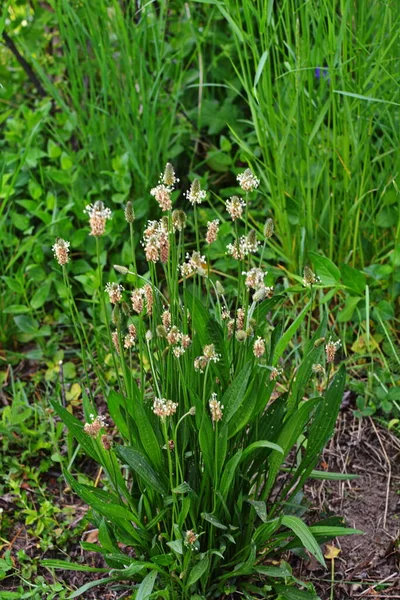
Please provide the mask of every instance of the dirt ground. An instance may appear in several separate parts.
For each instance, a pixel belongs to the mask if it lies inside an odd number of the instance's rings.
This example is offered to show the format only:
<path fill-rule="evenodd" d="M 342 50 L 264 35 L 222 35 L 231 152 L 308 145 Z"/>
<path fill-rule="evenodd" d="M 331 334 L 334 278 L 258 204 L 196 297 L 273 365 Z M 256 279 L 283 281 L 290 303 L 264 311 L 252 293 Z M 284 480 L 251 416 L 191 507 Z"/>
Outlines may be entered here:
<path fill-rule="evenodd" d="M 334 544 L 342 550 L 335 562 L 335 599 L 342 600 L 349 598 L 400 598 L 400 440 L 369 418 L 361 420 L 355 418 L 349 409 L 340 413 L 335 435 L 325 452 L 320 465 L 328 471 L 355 474 L 360 477 L 350 481 L 315 481 L 305 489 L 315 507 L 314 512 L 318 518 L 325 515 L 339 515 L 344 517 L 348 526 L 361 530 L 364 534 L 338 538 Z M 330 573 L 321 573 L 317 564 L 312 561 L 299 565 L 300 578 L 312 580 L 322 600 L 330 599 Z"/>

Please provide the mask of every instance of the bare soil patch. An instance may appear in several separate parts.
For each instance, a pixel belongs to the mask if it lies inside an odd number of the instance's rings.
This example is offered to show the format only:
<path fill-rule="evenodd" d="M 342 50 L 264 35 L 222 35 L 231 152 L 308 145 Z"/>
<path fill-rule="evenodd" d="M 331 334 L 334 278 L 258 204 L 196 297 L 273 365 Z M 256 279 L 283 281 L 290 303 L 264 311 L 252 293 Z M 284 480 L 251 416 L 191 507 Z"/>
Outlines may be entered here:
<path fill-rule="evenodd" d="M 325 515 L 342 515 L 348 526 L 361 530 L 364 534 L 338 538 L 335 545 L 342 550 L 335 562 L 335 599 L 340 600 L 347 598 L 400 598 L 400 537 L 400 440 L 370 419 L 360 420 L 354 417 L 351 411 L 344 411 L 340 414 L 335 434 L 323 455 L 321 466 L 328 471 L 359 475 L 357 479 L 349 481 L 315 481 L 306 487 L 306 493 L 311 498 L 316 521 Z M 313 581 L 322 600 L 330 599 L 330 573 L 320 574 L 318 565 L 311 561 L 300 565 L 299 570 L 302 577 Z"/>

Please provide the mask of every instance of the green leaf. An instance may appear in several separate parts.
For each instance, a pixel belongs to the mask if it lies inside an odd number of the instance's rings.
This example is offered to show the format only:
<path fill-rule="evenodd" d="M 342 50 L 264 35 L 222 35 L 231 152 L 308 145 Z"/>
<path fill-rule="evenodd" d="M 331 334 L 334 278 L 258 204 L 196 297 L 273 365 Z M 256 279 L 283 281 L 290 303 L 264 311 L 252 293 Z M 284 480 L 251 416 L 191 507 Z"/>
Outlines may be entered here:
<path fill-rule="evenodd" d="M 359 295 L 363 296 L 365 292 L 366 281 L 366 277 L 364 273 L 346 264 L 342 264 L 340 270 L 343 283 L 346 287 L 355 292 Z"/>
<path fill-rule="evenodd" d="M 199 433 L 199 443 L 203 458 L 206 469 L 211 478 L 213 476 L 214 468 L 214 433 L 213 428 L 211 423 L 211 419 L 208 414 L 204 410 Z"/>
<path fill-rule="evenodd" d="M 215 527 L 220 529 L 225 530 L 228 528 L 220 522 L 214 515 L 207 513 L 202 512 L 201 515 L 202 518 L 210 523 Z"/>
<path fill-rule="evenodd" d="M 229 439 L 236 435 L 239 431 L 243 431 L 256 417 L 259 412 L 265 408 L 270 396 L 269 388 L 265 386 L 265 380 L 267 372 L 264 368 L 259 377 L 252 379 L 249 383 L 241 402 L 229 424 Z"/>
<path fill-rule="evenodd" d="M 221 480 L 220 485 L 220 493 L 225 501 L 231 488 L 236 469 L 241 459 L 242 455 L 242 450 L 239 450 L 228 462 L 225 467 Z"/>
<path fill-rule="evenodd" d="M 197 495 L 191 487 L 187 482 L 183 482 L 183 483 L 176 487 L 171 490 L 173 493 L 180 494 L 187 494 L 192 497 L 197 497 Z"/>
<path fill-rule="evenodd" d="M 154 428 L 148 417 L 147 413 L 143 405 L 139 390 L 135 381 L 131 380 L 131 389 L 133 393 L 133 397 L 132 400 L 127 402 L 128 410 L 131 410 L 131 415 L 135 423 L 137 423 L 140 440 L 148 458 L 156 469 L 163 469 L 163 460 L 161 452 L 161 446 L 155 433 Z"/>
<path fill-rule="evenodd" d="M 319 545 L 310 530 L 300 518 L 286 515 L 281 518 L 282 525 L 290 529 L 300 540 L 306 549 L 325 567 L 326 567 L 325 561 Z"/>
<path fill-rule="evenodd" d="M 258 548 L 263 547 L 267 544 L 270 538 L 275 531 L 279 527 L 280 523 L 279 519 L 275 519 L 269 522 L 268 522 L 261 525 L 255 530 L 253 538 Z"/>
<path fill-rule="evenodd" d="M 19 314 L 23 314 L 29 312 L 29 307 L 22 305 L 14 304 L 16 305 L 8 305 L 10 306 L 4 308 L 2 312 L 4 313 L 2 314 L 14 314 L 18 315 Z"/>
<path fill-rule="evenodd" d="M 278 578 L 282 577 L 284 578 L 289 577 L 293 574 L 290 571 L 287 566 L 283 565 L 279 567 L 275 566 L 271 566 L 257 565 L 254 570 L 256 572 L 263 575 L 270 577 Z"/>
<path fill-rule="evenodd" d="M 381 320 L 385 321 L 394 319 L 395 315 L 394 304 L 389 303 L 387 300 L 381 300 L 373 310 L 373 318 L 376 319 L 376 313 L 379 313 Z"/>
<path fill-rule="evenodd" d="M 326 335 L 326 330 L 328 315 L 325 310 L 321 322 L 311 339 L 305 346 L 305 357 L 301 363 L 292 383 L 288 401 L 288 414 L 291 415 L 297 408 L 299 403 L 305 395 L 308 382 L 312 374 L 312 368 L 314 364 L 319 362 L 324 347 L 320 344 L 316 346 L 315 343 L 320 339 Z"/>
<path fill-rule="evenodd" d="M 37 289 L 30 302 L 32 308 L 37 309 L 43 306 L 47 299 L 51 288 L 51 281 L 41 286 Z"/>
<path fill-rule="evenodd" d="M 71 561 L 52 559 L 45 559 L 41 561 L 40 560 L 40 564 L 48 568 L 67 570 L 73 571 L 94 572 L 109 572 L 109 568 L 99 568 L 91 567 L 77 563 L 69 562 Z"/>
<path fill-rule="evenodd" d="M 251 361 L 248 361 L 228 388 L 222 398 L 221 403 L 224 407 L 224 422 L 229 423 L 244 400 L 248 386 L 249 377 L 252 369 L 252 365 Z"/>
<path fill-rule="evenodd" d="M 300 464 L 294 478 L 301 476 L 293 492 L 302 485 L 314 467 L 323 449 L 333 433 L 337 417 L 343 397 L 346 374 L 343 364 L 333 379 L 331 384 L 320 401 L 315 414 L 309 433 L 305 455 Z"/>
<path fill-rule="evenodd" d="M 177 540 L 175 540 L 168 542 L 167 543 L 168 546 L 178 554 L 181 555 L 183 554 L 183 544 L 181 539 Z"/>
<path fill-rule="evenodd" d="M 220 356 L 220 360 L 216 363 L 211 363 L 211 367 L 216 376 L 220 379 L 225 387 L 228 385 L 229 373 L 229 361 L 223 331 L 218 322 L 214 319 L 210 313 L 198 299 L 187 292 L 186 305 L 191 312 L 194 328 L 198 335 L 202 346 L 210 344 L 214 344 L 216 351 Z"/>
<path fill-rule="evenodd" d="M 283 302 L 284 298 L 284 294 L 276 294 L 271 298 L 263 301 L 257 305 L 254 311 L 253 316 L 259 326 L 265 324 L 266 315 L 279 304 Z"/>
<path fill-rule="evenodd" d="M 71 169 L 73 165 L 73 162 L 67 153 L 63 152 L 61 156 L 60 161 L 61 167 L 63 171 Z"/>
<path fill-rule="evenodd" d="M 291 586 L 273 585 L 274 589 L 279 595 L 280 600 L 317 600 L 315 593 L 311 593 L 296 589 Z"/>
<path fill-rule="evenodd" d="M 209 560 L 208 555 L 195 564 L 195 566 L 191 569 L 186 585 L 189 587 L 199 580 L 202 576 L 207 570 L 209 566 Z"/>
<path fill-rule="evenodd" d="M 277 343 L 276 346 L 272 362 L 273 366 L 277 365 L 279 359 L 282 355 L 288 345 L 290 341 L 305 318 L 307 314 L 311 307 L 311 302 L 308 302 L 301 312 L 282 336 Z"/>
<path fill-rule="evenodd" d="M 51 139 L 48 140 L 47 149 L 48 157 L 53 159 L 57 158 L 61 155 L 62 151 L 60 147 Z"/>
<path fill-rule="evenodd" d="M 17 325 L 18 329 L 24 333 L 32 335 L 37 335 L 39 330 L 39 325 L 38 321 L 27 315 L 22 315 L 14 317 L 14 321 Z"/>
<path fill-rule="evenodd" d="M 283 450 L 278 444 L 264 440 L 260 440 L 260 441 L 250 444 L 244 451 L 242 455 L 242 461 L 249 456 L 248 455 L 250 454 L 256 450 L 262 448 L 268 448 L 276 451 L 282 454 L 284 454 Z"/>
<path fill-rule="evenodd" d="M 345 304 L 343 309 L 339 311 L 337 319 L 341 323 L 350 321 L 352 318 L 355 310 L 358 304 L 362 299 L 361 297 L 357 296 L 347 296 Z"/>
<path fill-rule="evenodd" d="M 100 458 L 91 438 L 83 430 L 84 425 L 77 419 L 58 402 L 51 398 L 50 402 L 52 407 L 75 438 L 80 444 L 85 453 L 97 462 L 101 464 Z"/>
<path fill-rule="evenodd" d="M 312 470 L 307 476 L 312 479 L 323 480 L 333 480 L 338 481 L 347 480 L 351 480 L 359 478 L 360 476 L 355 474 L 351 474 L 330 472 L 324 471 Z M 282 468 L 281 470 L 285 472 L 290 472 L 290 468 Z"/>
<path fill-rule="evenodd" d="M 122 395 L 114 390 L 111 390 L 108 397 L 107 401 L 108 411 L 116 426 L 121 435 L 127 440 L 129 440 L 129 430 L 127 420 L 129 417 L 126 412 L 127 403 Z"/>
<path fill-rule="evenodd" d="M 157 571 L 152 571 L 146 576 L 142 582 L 139 587 L 136 595 L 135 600 L 146 600 L 151 594 L 154 587 L 157 575 Z"/>
<path fill-rule="evenodd" d="M 320 536 L 332 538 L 343 536 L 360 534 L 364 534 L 363 531 L 351 528 L 334 526 L 324 526 L 317 525 L 309 527 L 310 532 L 315 536 Z"/>
<path fill-rule="evenodd" d="M 254 80 L 253 87 L 256 88 L 260 78 L 266 62 L 268 58 L 268 50 L 265 50 L 261 56 L 256 72 Z"/>
<path fill-rule="evenodd" d="M 269 461 L 269 467 L 268 477 L 264 493 L 265 497 L 270 492 L 275 482 L 279 470 L 284 460 L 296 442 L 299 436 L 303 432 L 304 427 L 308 420 L 311 412 L 321 400 L 320 398 L 313 398 L 302 404 L 298 410 L 288 419 L 283 424 L 276 443 L 283 449 L 283 455 L 276 450 L 272 451 Z"/>
<path fill-rule="evenodd" d="M 390 105 L 399 106 L 400 106 L 400 103 L 399 103 L 392 101 L 366 96 L 351 92 L 349 92 L 342 90 L 333 90 L 334 93 L 354 98 L 367 101 L 370 102 L 382 103 Z"/>
<path fill-rule="evenodd" d="M 73 600 L 73 599 L 78 597 L 85 593 L 89 590 L 100 585 L 102 585 L 109 582 L 118 580 L 118 578 L 114 577 L 107 577 L 92 581 L 85 584 L 78 589 L 69 596 L 68 596 L 67 600 Z"/>
<path fill-rule="evenodd" d="M 152 467 L 145 455 L 131 447 L 123 446 L 116 444 L 114 448 L 119 457 L 139 475 L 147 485 L 157 492 L 163 495 L 167 495 L 167 488 L 161 477 Z"/>
<path fill-rule="evenodd" d="M 267 520 L 267 512 L 266 503 L 262 501 L 248 500 L 247 502 L 253 506 L 257 514 L 261 520 L 265 523 Z"/>
<path fill-rule="evenodd" d="M 317 275 L 320 277 L 322 284 L 327 285 L 336 285 L 340 283 L 340 271 L 336 265 L 332 261 L 326 257 L 321 255 L 314 252 L 309 252 L 309 256 L 313 263 L 313 265 Z"/>
<path fill-rule="evenodd" d="M 140 524 L 137 517 L 123 505 L 111 503 L 112 502 L 107 503 L 103 501 L 99 501 L 95 493 L 92 492 L 91 486 L 86 486 L 81 484 L 71 476 L 68 472 L 64 471 L 64 477 L 72 489 L 90 506 L 100 514 L 111 520 L 113 522 L 123 525 L 122 521 L 132 521 L 138 524 Z"/>

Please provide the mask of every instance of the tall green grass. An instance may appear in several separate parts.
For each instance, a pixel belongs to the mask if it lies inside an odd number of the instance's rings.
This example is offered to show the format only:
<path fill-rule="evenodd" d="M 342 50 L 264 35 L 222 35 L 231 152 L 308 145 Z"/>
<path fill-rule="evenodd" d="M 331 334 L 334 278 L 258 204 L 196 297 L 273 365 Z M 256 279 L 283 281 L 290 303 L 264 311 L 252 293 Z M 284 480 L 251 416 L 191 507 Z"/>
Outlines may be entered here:
<path fill-rule="evenodd" d="M 110 174 L 110 185 L 95 191 L 105 193 L 111 188 L 114 202 L 122 202 L 132 193 L 137 200 L 158 177 L 159 165 L 181 153 L 195 125 L 186 114 L 182 102 L 185 77 L 197 50 L 193 24 L 182 3 L 177 3 L 177 11 L 172 4 L 150 2 L 142 7 L 140 3 L 105 0 L 82 2 L 55 0 L 54 6 L 59 37 L 58 58 L 62 73 L 56 78 L 50 78 L 46 72 L 44 57 L 31 58 L 48 93 L 53 97 L 56 109 L 64 112 L 74 131 L 72 145 L 79 153 L 80 163 L 89 174 Z M 193 102 L 197 104 L 196 91 L 192 91 Z M 52 135 L 58 136 L 55 128 Z"/>
<path fill-rule="evenodd" d="M 394 233 L 398 244 L 398 190 L 395 184 L 398 166 L 400 87 L 398 68 L 399 49 L 398 32 L 400 13 L 398 3 L 376 1 L 324 0 L 313 2 L 234 1 L 206 3 L 217 6 L 231 29 L 236 51 L 232 57 L 232 65 L 238 77 L 251 114 L 248 128 L 255 131 L 255 140 L 247 139 L 232 131 L 244 153 L 261 174 L 268 191 L 265 200 L 272 207 L 282 240 L 283 256 L 294 270 L 299 262 L 305 264 L 308 250 L 322 250 L 333 260 L 363 267 L 373 260 L 380 261 L 393 249 Z"/>

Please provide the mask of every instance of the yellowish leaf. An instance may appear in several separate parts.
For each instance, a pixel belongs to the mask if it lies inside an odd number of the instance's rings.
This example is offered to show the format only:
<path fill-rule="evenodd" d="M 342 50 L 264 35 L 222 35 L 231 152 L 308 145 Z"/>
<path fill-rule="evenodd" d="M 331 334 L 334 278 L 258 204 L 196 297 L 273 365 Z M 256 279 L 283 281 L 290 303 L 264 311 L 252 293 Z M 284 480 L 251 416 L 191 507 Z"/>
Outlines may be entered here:
<path fill-rule="evenodd" d="M 326 559 L 330 559 L 333 560 L 340 554 L 341 550 L 332 545 L 328 544 L 326 544 L 326 552 L 324 556 Z"/>

